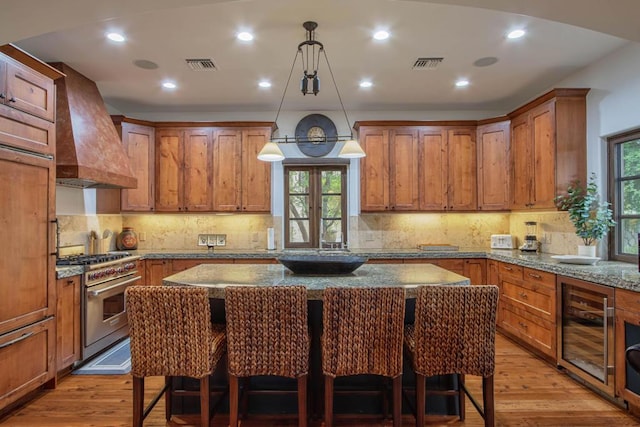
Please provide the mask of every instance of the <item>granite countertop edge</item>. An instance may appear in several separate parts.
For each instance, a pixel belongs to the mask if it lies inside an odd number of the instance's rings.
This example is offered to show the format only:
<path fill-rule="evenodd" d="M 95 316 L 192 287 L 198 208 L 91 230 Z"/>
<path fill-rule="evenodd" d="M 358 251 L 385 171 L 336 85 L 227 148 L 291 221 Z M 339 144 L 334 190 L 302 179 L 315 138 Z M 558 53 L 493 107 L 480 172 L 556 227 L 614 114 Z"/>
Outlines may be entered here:
<path fill-rule="evenodd" d="M 141 256 L 142 259 L 273 259 L 286 254 L 318 253 L 326 256 L 347 255 L 353 255 L 364 256 L 370 259 L 445 259 L 458 258 L 471 259 L 475 258 L 495 260 L 509 263 L 613 287 L 627 289 L 640 292 L 640 273 L 636 264 L 613 261 L 599 261 L 594 265 L 578 265 L 561 263 L 550 257 L 555 254 L 537 253 L 524 253 L 518 250 L 509 250 L 481 248 L 461 248 L 457 251 L 423 251 L 415 249 L 353 249 L 347 252 L 296 250 L 272 251 L 256 249 L 242 250 L 231 249 L 211 251 L 195 250 L 144 250 L 132 251 L 132 254 Z M 69 277 L 83 273 L 82 267 L 56 267 L 57 278 Z"/>

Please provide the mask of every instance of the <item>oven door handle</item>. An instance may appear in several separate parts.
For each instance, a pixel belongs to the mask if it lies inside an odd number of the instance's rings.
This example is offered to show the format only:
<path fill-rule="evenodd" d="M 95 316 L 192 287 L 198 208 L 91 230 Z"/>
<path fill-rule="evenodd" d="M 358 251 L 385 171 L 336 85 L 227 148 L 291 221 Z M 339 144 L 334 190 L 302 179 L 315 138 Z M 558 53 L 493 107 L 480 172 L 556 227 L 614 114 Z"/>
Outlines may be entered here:
<path fill-rule="evenodd" d="M 136 281 L 141 279 L 141 276 L 137 276 L 118 283 L 109 287 L 95 291 L 93 290 L 88 291 L 88 294 L 93 297 L 97 297 L 103 293 L 107 292 L 108 291 L 122 286 Z"/>

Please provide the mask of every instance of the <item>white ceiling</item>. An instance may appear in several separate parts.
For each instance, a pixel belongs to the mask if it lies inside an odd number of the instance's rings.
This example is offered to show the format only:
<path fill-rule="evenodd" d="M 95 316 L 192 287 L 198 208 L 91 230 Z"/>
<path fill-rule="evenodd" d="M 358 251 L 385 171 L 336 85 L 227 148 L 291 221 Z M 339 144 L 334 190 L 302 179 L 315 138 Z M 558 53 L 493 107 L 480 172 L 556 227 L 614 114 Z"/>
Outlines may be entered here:
<path fill-rule="evenodd" d="M 242 0 L 142 0 L 132 1 L 63 0 L 4 0 L 0 42 L 12 42 L 44 61 L 63 61 L 96 82 L 106 102 L 127 115 L 138 112 L 203 111 L 274 111 L 278 107 L 298 44 L 305 39 L 304 20 L 318 21 L 317 40 L 323 43 L 343 100 L 347 110 L 490 110 L 508 112 L 570 75 L 633 40 L 640 41 L 640 28 L 634 21 L 640 14 L 640 1 L 634 0 L 534 0 Z M 302 96 L 298 90 L 303 67 L 298 59 L 286 96 L 284 110 L 337 110 L 340 105 L 325 61 L 320 63 L 321 90 L 319 96 Z M 185 58 L 212 58 L 218 71 L 192 71 L 185 65 Z M 436 70 L 418 71 L 410 69 L 418 57 L 445 57 Z M 114 29 L 124 32 L 129 40 L 119 46 L 104 39 L 105 32 Z M 517 26 L 528 30 L 524 39 L 507 41 L 504 34 Z M 241 43 L 234 36 L 241 29 L 249 29 L 256 35 L 253 43 Z M 382 26 L 392 34 L 385 43 L 372 40 L 371 33 Z M 498 57 L 498 63 L 487 67 L 473 66 L 474 61 L 484 57 Z M 135 67 L 134 60 L 149 60 L 159 65 L 154 71 Z M 161 88 L 162 79 L 175 80 L 179 87 L 171 92 Z M 453 84 L 460 76 L 470 80 L 470 87 L 458 90 Z M 362 78 L 371 79 L 374 87 L 364 90 L 357 85 Z M 267 78 L 274 85 L 269 89 L 259 89 L 256 83 Z"/>

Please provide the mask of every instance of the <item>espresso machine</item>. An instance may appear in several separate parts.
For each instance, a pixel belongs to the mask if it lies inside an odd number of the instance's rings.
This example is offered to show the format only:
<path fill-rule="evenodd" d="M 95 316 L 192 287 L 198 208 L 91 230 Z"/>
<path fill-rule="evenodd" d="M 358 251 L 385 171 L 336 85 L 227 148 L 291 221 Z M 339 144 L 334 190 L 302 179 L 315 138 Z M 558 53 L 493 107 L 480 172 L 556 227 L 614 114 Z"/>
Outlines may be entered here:
<path fill-rule="evenodd" d="M 523 245 L 520 246 L 520 250 L 524 252 L 537 252 L 539 249 L 539 242 L 537 239 L 537 223 L 533 221 L 528 221 L 524 223 L 526 227 L 526 232 Z"/>

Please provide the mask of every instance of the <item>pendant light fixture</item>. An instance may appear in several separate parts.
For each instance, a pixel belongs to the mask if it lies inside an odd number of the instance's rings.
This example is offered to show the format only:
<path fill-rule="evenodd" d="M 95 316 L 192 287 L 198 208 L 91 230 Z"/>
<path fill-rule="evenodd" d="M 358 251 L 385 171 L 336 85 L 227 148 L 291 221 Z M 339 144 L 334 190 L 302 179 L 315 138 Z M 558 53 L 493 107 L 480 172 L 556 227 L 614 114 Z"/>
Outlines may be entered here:
<path fill-rule="evenodd" d="M 306 33 L 306 40 L 300 43 L 297 50 L 275 119 L 276 125 L 286 94 L 298 56 L 302 59 L 303 75 L 301 80 L 300 89 L 303 95 L 317 95 L 320 90 L 320 80 L 318 74 L 318 69 L 321 56 L 324 56 L 333 83 L 348 127 L 351 128 L 349 120 L 343 103 L 327 56 L 323 44 L 315 39 L 315 30 L 319 24 L 311 20 L 303 23 Z M 292 137 L 272 138 L 262 149 L 257 156 L 259 160 L 270 162 L 282 161 L 285 157 L 278 144 L 287 143 L 311 142 L 315 144 L 331 142 L 345 142 L 337 157 L 344 158 L 360 158 L 366 155 L 358 143 L 353 137 L 352 131 L 348 136 L 337 136 L 329 140 L 319 141 L 315 137 L 312 141 L 308 138 Z"/>

